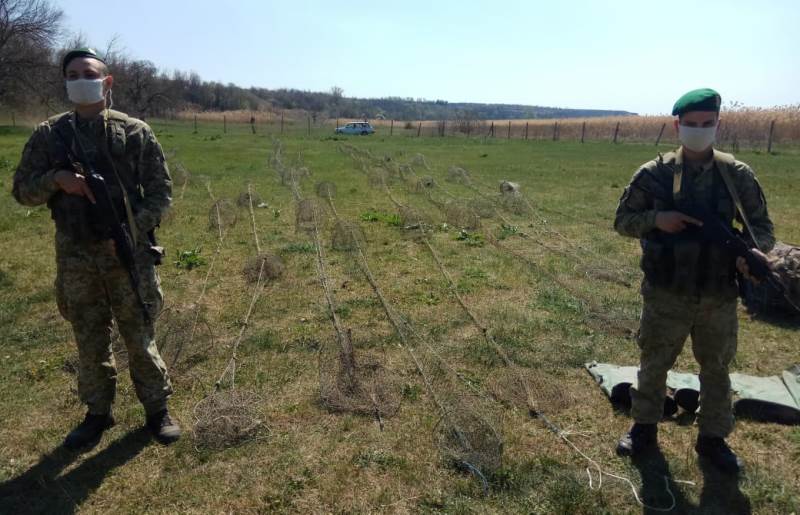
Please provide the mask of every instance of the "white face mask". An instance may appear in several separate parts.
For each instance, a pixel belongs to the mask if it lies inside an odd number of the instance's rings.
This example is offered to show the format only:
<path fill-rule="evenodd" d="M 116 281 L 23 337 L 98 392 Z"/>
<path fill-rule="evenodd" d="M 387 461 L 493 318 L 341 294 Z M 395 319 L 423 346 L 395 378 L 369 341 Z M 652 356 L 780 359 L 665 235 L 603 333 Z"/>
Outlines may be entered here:
<path fill-rule="evenodd" d="M 82 105 L 94 104 L 104 99 L 103 90 L 103 83 L 104 79 L 100 78 L 98 79 L 84 79 L 70 80 L 66 81 L 66 87 L 69 100 L 75 104 Z"/>
<path fill-rule="evenodd" d="M 701 152 L 707 149 L 714 143 L 718 125 L 703 128 L 699 127 L 690 127 L 679 124 L 679 138 L 683 146 L 695 152 Z"/>

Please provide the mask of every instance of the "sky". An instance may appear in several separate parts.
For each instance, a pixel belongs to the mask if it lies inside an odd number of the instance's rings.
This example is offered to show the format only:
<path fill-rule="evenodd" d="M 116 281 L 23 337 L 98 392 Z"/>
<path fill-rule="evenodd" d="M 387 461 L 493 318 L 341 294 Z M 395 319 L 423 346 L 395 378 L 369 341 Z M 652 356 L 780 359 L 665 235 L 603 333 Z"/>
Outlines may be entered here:
<path fill-rule="evenodd" d="M 132 58 L 149 60 L 162 70 L 196 71 L 203 79 L 245 86 L 326 91 L 337 85 L 347 97 L 408 97 L 457 102 L 513 103 L 555 107 L 626 110 L 643 114 L 668 114 L 675 100 L 687 90 L 710 86 L 721 93 L 724 105 L 733 100 L 755 108 L 800 103 L 800 1 L 796 0 L 672 0 L 668 2 L 643 0 L 457 1 L 371 1 L 141 0 L 130 2 L 86 0 L 51 0 L 65 13 L 65 30 L 82 35 L 101 50 L 116 36 L 120 47 Z"/>

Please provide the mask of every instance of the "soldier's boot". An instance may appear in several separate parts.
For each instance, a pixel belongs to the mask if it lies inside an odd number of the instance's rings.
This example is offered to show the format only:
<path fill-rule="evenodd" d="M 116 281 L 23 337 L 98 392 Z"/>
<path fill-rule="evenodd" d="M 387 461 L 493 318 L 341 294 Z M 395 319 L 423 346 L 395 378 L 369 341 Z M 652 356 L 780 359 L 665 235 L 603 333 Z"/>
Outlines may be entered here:
<path fill-rule="evenodd" d="M 653 448 L 657 445 L 657 424 L 652 424 L 634 423 L 630 430 L 622 436 L 618 442 L 616 449 L 616 453 L 621 456 L 634 456 Z"/>
<path fill-rule="evenodd" d="M 98 415 L 87 413 L 83 421 L 68 434 L 64 441 L 64 446 L 69 449 L 76 450 L 95 445 L 98 443 L 103 432 L 113 426 L 115 422 L 110 413 Z"/>
<path fill-rule="evenodd" d="M 166 409 L 165 409 L 147 417 L 146 424 L 152 435 L 158 442 L 164 445 L 168 445 L 178 440 L 181 435 L 181 429 L 177 423 L 173 420 Z"/>
<path fill-rule="evenodd" d="M 743 463 L 733 451 L 728 446 L 723 438 L 699 435 L 696 444 L 695 449 L 699 456 L 706 459 L 721 471 L 732 474 L 737 474 L 743 467 Z"/>

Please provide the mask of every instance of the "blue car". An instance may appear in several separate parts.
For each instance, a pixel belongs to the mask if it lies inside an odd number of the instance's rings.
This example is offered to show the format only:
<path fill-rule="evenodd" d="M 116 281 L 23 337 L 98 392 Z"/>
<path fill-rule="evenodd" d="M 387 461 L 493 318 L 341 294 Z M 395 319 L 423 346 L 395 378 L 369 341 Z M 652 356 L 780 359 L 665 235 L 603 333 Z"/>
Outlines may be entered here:
<path fill-rule="evenodd" d="M 373 134 L 375 131 L 371 124 L 367 122 L 350 122 L 343 126 L 335 128 L 335 133 L 338 134 L 366 135 Z"/>

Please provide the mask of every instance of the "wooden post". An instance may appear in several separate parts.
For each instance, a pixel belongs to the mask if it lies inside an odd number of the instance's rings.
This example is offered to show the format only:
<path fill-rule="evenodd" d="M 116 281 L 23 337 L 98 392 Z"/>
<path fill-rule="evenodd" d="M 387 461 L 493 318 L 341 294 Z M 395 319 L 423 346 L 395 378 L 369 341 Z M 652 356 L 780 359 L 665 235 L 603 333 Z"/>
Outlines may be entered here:
<path fill-rule="evenodd" d="M 508 126 L 507 139 L 510 139 L 511 137 L 511 122 L 509 119 Z"/>
<path fill-rule="evenodd" d="M 311 118 L 309 115 L 307 118 L 307 135 L 310 136 L 311 134 Z"/>
<path fill-rule="evenodd" d="M 773 119 L 770 124 L 768 139 L 767 152 L 771 154 L 772 148 L 773 136 L 775 124 L 775 120 Z"/>
<path fill-rule="evenodd" d="M 12 110 L 11 115 L 12 123 L 12 127 L 16 127 L 15 114 Z"/>
<path fill-rule="evenodd" d="M 470 137 L 471 131 L 471 125 L 469 120 L 467 120 L 466 123 L 466 133 L 468 138 Z"/>
<path fill-rule="evenodd" d="M 281 115 L 281 119 L 280 132 L 282 135 L 284 132 L 284 114 L 282 111 Z"/>
<path fill-rule="evenodd" d="M 493 138 L 495 137 L 495 131 L 494 122 L 492 121 L 490 129 L 492 139 Z"/>
<path fill-rule="evenodd" d="M 421 133 L 421 129 L 422 125 L 421 120 L 418 125 L 417 136 L 418 137 L 420 137 Z"/>
<path fill-rule="evenodd" d="M 620 127 L 620 122 L 617 122 L 614 133 L 613 138 L 613 143 L 617 143 L 619 129 Z"/>
<path fill-rule="evenodd" d="M 394 135 L 393 134 L 393 129 L 394 121 L 392 118 L 390 126 L 390 136 Z"/>
<path fill-rule="evenodd" d="M 444 120 L 442 121 L 441 130 L 441 137 L 444 137 L 446 132 L 446 120 Z"/>
<path fill-rule="evenodd" d="M 585 131 L 586 127 L 586 123 L 585 120 L 582 124 L 581 136 L 580 141 L 582 143 L 584 143 Z"/>
<path fill-rule="evenodd" d="M 663 123 L 657 138 L 655 144 L 657 146 L 658 146 L 663 135 L 666 125 L 666 123 Z"/>
<path fill-rule="evenodd" d="M 335 128 L 337 128 L 339 127 L 339 120 L 338 118 L 336 119 Z"/>
<path fill-rule="evenodd" d="M 197 130 L 197 116 L 195 113 L 194 118 L 194 131 L 196 134 Z"/>
<path fill-rule="evenodd" d="M 526 121 L 525 132 L 525 140 L 528 140 L 529 128 L 529 122 Z"/>
<path fill-rule="evenodd" d="M 552 139 L 554 141 L 558 140 L 557 139 L 558 122 L 554 122 L 553 132 Z"/>
<path fill-rule="evenodd" d="M 223 115 L 223 132 L 225 133 L 227 132 L 226 127 L 226 117 L 227 116 Z"/>

